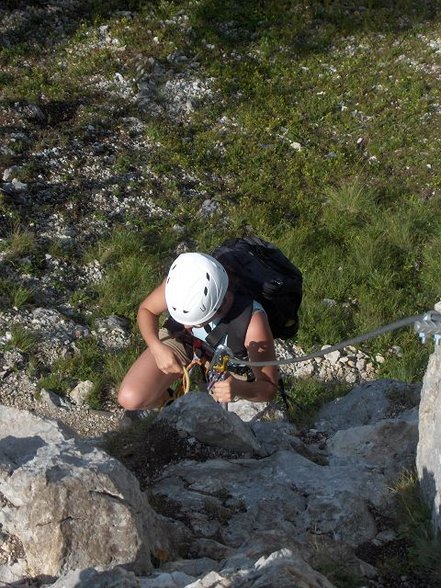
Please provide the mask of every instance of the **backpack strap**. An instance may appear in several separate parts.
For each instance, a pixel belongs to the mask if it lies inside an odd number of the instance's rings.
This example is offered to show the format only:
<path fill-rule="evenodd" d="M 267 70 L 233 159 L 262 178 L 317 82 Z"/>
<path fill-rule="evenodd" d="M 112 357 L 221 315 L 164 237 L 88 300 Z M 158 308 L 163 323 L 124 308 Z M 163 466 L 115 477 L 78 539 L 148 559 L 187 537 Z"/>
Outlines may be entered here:
<path fill-rule="evenodd" d="M 216 348 L 227 333 L 228 335 L 228 346 L 238 358 L 247 358 L 247 353 L 244 343 L 246 334 L 252 313 L 253 301 L 248 294 L 237 291 L 234 294 L 234 300 L 232 306 L 229 311 L 220 321 L 217 326 L 208 333 L 206 341 L 212 348 Z"/>

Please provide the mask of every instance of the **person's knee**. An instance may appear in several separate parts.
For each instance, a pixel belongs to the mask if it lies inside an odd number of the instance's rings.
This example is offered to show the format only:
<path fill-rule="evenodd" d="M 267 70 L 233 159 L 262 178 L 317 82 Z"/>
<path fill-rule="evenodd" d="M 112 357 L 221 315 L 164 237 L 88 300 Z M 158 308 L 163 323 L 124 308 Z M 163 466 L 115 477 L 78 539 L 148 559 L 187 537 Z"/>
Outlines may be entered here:
<path fill-rule="evenodd" d="M 136 410 L 144 408 L 145 401 L 146 399 L 142 396 L 138 390 L 136 390 L 128 384 L 123 383 L 120 388 L 118 394 L 118 402 L 124 409 L 129 410 Z"/>
<path fill-rule="evenodd" d="M 119 390 L 117 399 L 119 404 L 126 410 L 134 410 L 159 408 L 169 398 L 167 390 L 167 385 L 162 385 L 159 383 L 152 388 L 144 389 L 140 389 L 129 382 L 123 382 Z"/>

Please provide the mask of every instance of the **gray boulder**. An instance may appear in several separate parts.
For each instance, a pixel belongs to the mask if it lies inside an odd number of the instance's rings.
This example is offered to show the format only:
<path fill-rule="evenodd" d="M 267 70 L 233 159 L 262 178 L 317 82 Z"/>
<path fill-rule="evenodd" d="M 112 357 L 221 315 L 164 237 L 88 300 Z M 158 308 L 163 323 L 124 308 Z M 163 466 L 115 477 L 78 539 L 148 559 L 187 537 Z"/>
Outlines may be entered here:
<path fill-rule="evenodd" d="M 152 569 L 151 554 L 158 551 L 166 552 L 169 547 L 161 521 L 149 505 L 146 495 L 141 492 L 137 480 L 117 461 L 101 450 L 83 443 L 64 427 L 50 420 L 39 418 L 28 412 L 0 406 L 0 497 L 3 507 L 0 513 L 0 523 L 4 532 L 17 538 L 22 546 L 29 574 L 56 576 L 71 570 L 100 566 L 105 569 L 120 565 L 128 565 L 138 572 L 147 573 Z"/>
<path fill-rule="evenodd" d="M 188 585 L 187 588 L 205 588 L 222 587 L 247 588 L 251 586 L 255 588 L 291 588 L 295 587 L 314 588 L 334 588 L 334 585 L 321 574 L 313 569 L 298 552 L 285 547 L 268 555 L 259 558 L 247 557 L 238 558 L 225 562 L 225 567 L 219 572 L 211 572 L 202 578 Z"/>
<path fill-rule="evenodd" d="M 263 450 L 249 425 L 241 420 L 239 416 L 223 408 L 220 404 L 216 403 L 210 395 L 205 393 L 191 393 L 180 398 L 165 410 L 160 413 L 159 418 L 177 430 L 183 431 L 205 444 L 242 453 L 262 455 Z"/>
<path fill-rule="evenodd" d="M 252 429 L 258 440 L 264 449 L 267 455 L 271 454 L 282 449 L 297 450 L 304 444 L 299 440 L 297 427 L 293 423 L 285 422 L 256 421 L 256 422 L 252 424 Z"/>
<path fill-rule="evenodd" d="M 245 459 L 230 461 L 218 459 L 203 463 L 188 462 L 169 467 L 151 490 L 153 495 L 179 505 L 180 518 L 187 521 L 195 536 L 210 539 L 221 538 L 222 543 L 236 548 L 256 532 L 276 528 L 290 536 L 303 539 L 312 528 L 317 535 L 332 533 L 335 538 L 355 546 L 373 538 L 378 531 L 369 508 L 371 504 L 379 508 L 385 507 L 389 499 L 388 487 L 382 473 L 375 468 L 349 465 L 331 467 L 318 465 L 293 451 L 281 450 L 264 459 Z"/>
<path fill-rule="evenodd" d="M 420 399 L 420 385 L 410 384 L 396 380 L 380 380 L 365 383 L 355 387 L 350 393 L 327 404 L 319 411 L 314 425 L 316 429 L 331 435 L 338 431 L 364 425 L 371 425 L 383 419 L 392 418 L 400 414 L 405 410 L 417 407 Z"/>
<path fill-rule="evenodd" d="M 275 402 L 254 402 L 243 399 L 240 399 L 227 405 L 229 411 L 238 415 L 243 422 L 253 422 L 258 421 L 264 417 L 270 418 L 272 422 L 286 420 L 286 416 L 283 411 L 279 408 Z"/>
<path fill-rule="evenodd" d="M 396 479 L 402 470 L 410 468 L 414 465 L 416 449 L 418 441 L 418 409 L 413 409 L 397 419 L 384 419 L 374 424 L 349 428 L 339 431 L 328 440 L 327 447 L 330 465 L 344 465 L 349 463 L 370 465 L 381 469 L 388 480 Z"/>

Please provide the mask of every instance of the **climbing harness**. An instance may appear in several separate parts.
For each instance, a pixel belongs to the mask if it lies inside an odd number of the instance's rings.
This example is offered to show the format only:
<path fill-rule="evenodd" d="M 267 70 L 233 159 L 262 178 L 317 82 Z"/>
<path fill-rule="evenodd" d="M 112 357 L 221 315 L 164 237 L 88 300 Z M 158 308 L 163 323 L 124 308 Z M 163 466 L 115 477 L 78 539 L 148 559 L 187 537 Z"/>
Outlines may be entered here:
<path fill-rule="evenodd" d="M 228 376 L 230 371 L 234 370 L 234 366 L 230 363 L 230 359 L 233 355 L 232 351 L 227 347 L 223 345 L 219 345 L 215 351 L 210 363 L 207 368 L 208 358 L 204 356 L 199 356 L 195 354 L 192 360 L 187 366 L 183 366 L 183 373 L 181 381 L 175 390 L 169 389 L 169 397 L 164 404 L 163 407 L 180 397 L 186 394 L 190 391 L 191 379 L 191 375 L 194 369 L 198 366 L 202 371 L 204 380 L 206 383 L 206 389 L 209 394 L 215 383 L 223 380 Z M 223 407 L 227 409 L 229 403 L 221 403 Z"/>

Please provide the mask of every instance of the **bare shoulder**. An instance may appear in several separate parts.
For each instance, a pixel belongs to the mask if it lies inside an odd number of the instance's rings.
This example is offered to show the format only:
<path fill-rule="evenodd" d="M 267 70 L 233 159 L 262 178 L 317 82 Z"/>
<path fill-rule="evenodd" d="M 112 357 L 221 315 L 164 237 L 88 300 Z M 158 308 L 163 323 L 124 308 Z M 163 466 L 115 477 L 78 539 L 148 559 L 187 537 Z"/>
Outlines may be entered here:
<path fill-rule="evenodd" d="M 273 342 L 273 338 L 266 313 L 261 311 L 257 311 L 252 314 L 248 327 L 245 339 L 245 345 L 246 345 L 252 342 Z"/>

